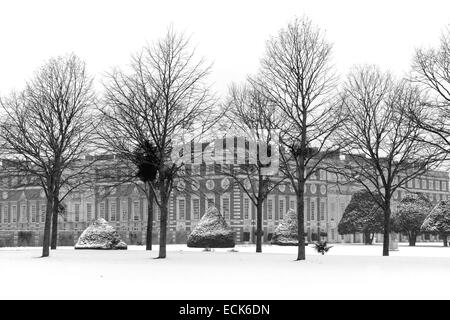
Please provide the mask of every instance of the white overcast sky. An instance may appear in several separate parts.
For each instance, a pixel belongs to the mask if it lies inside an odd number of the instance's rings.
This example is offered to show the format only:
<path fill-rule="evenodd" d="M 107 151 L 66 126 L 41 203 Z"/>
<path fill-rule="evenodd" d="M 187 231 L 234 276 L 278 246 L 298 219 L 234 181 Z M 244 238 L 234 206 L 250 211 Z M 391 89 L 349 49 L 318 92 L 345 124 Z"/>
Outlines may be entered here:
<path fill-rule="evenodd" d="M 120 0 L 0 0 L 0 94 L 4 94 L 13 89 L 20 89 L 33 72 L 49 57 L 74 52 L 87 61 L 90 72 L 98 79 L 113 66 L 123 66 L 128 63 L 130 55 L 149 42 L 161 36 L 169 25 L 192 36 L 192 42 L 197 48 L 198 53 L 214 63 L 211 78 L 219 94 L 224 94 L 230 82 L 244 80 L 245 76 L 256 71 L 263 52 L 265 41 L 296 16 L 307 16 L 326 31 L 328 40 L 334 44 L 334 62 L 339 73 L 345 74 L 353 64 L 372 63 L 400 75 L 408 70 L 415 47 L 437 45 L 441 33 L 450 23 L 450 0 L 411 1 L 395 0 L 386 1 L 328 0 L 279 0 L 275 1 L 255 0 L 166 0 L 162 1 Z"/>

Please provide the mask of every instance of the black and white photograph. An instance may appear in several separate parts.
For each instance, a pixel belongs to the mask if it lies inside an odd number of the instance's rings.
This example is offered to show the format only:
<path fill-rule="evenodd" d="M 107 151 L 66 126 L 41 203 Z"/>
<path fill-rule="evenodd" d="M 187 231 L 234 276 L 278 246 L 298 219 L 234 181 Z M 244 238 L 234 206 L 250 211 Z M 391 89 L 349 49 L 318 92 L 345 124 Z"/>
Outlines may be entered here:
<path fill-rule="evenodd" d="M 296 307 L 280 303 L 307 300 L 449 300 L 450 276 L 450 2 L 446 0 L 380 1 L 332 0 L 166 0 L 4 0 L 0 6 L 0 300 L 147 300 L 149 308 L 163 312 L 157 301 L 173 301 L 163 308 L 168 319 L 278 318 L 278 311 Z"/>

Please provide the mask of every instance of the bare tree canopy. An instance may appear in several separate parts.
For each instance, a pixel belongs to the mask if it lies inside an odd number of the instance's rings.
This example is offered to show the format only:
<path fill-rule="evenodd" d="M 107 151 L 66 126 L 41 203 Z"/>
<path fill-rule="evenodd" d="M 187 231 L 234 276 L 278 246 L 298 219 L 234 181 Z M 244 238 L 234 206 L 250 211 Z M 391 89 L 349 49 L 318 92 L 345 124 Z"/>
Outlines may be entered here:
<path fill-rule="evenodd" d="M 238 140 L 237 157 L 244 161 L 235 166 L 221 166 L 222 173 L 233 178 L 234 184 L 240 187 L 257 210 L 256 219 L 256 252 L 262 252 L 262 236 L 263 204 L 270 192 L 285 179 L 277 174 L 279 153 L 278 134 L 282 119 L 279 114 L 275 105 L 268 96 L 263 94 L 263 89 L 255 82 L 249 81 L 241 86 L 233 84 L 230 88 L 225 108 L 226 114 L 223 120 L 227 129 L 235 134 Z M 227 150 L 230 154 L 234 154 L 234 150 Z M 249 150 L 255 150 L 254 154 Z"/>
<path fill-rule="evenodd" d="M 87 73 L 85 63 L 76 56 L 72 54 L 67 56 L 50 59 L 44 66 L 40 68 L 22 92 L 12 94 L 8 97 L 2 99 L 0 103 L 5 114 L 5 118 L 0 125 L 0 138 L 2 142 L 3 157 L 13 162 L 16 170 L 25 174 L 37 177 L 46 194 L 48 203 L 45 226 L 43 256 L 49 256 L 49 243 L 50 221 L 52 217 L 52 207 L 57 212 L 60 190 L 64 186 L 68 191 L 80 183 L 79 177 L 88 171 L 89 167 L 86 162 L 80 161 L 90 149 L 92 135 L 95 125 L 92 115 L 92 110 L 96 103 L 96 99 L 92 86 L 92 79 Z"/>
<path fill-rule="evenodd" d="M 297 195 L 297 210 L 299 230 L 298 239 L 299 239 L 298 260 L 305 260 L 304 239 L 304 192 L 306 180 L 315 172 L 322 160 L 326 158 L 331 146 L 327 143 L 331 134 L 335 129 L 338 123 L 338 113 L 333 106 L 334 94 L 337 83 L 337 79 L 334 73 L 331 58 L 332 45 L 326 40 L 323 32 L 308 19 L 296 19 L 288 24 L 287 28 L 280 30 L 277 36 L 267 41 L 266 52 L 261 63 L 260 76 L 253 82 L 257 82 L 279 111 L 282 119 L 280 143 L 284 146 L 285 152 L 280 153 L 282 162 L 281 167 L 284 173 L 290 180 Z"/>
<path fill-rule="evenodd" d="M 100 134 L 105 148 L 133 162 L 135 151 L 149 141 L 155 148 L 158 171 L 157 177 L 158 193 L 153 184 L 151 189 L 161 210 L 160 243 L 159 258 L 166 258 L 166 239 L 168 200 L 173 187 L 173 181 L 181 164 L 172 161 L 171 156 L 175 148 L 186 140 L 201 139 L 202 135 L 210 128 L 216 118 L 213 106 L 215 100 L 206 81 L 211 69 L 203 59 L 197 60 L 195 56 L 195 50 L 190 49 L 189 39 L 170 28 L 164 37 L 143 48 L 141 52 L 132 57 L 130 71 L 116 69 L 109 74 L 105 89 L 104 104 L 101 109 L 103 124 Z"/>
<path fill-rule="evenodd" d="M 420 115 L 426 111 L 422 98 L 420 90 L 404 80 L 396 80 L 388 73 L 384 73 L 374 66 L 357 67 L 349 74 L 342 93 L 342 110 L 345 120 L 336 135 L 346 159 L 337 171 L 351 181 L 356 182 L 367 190 L 384 211 L 384 232 L 383 255 L 389 255 L 389 242 L 391 202 L 394 192 L 406 185 L 408 181 L 436 167 L 443 160 L 443 153 L 425 140 L 425 131 L 415 124 L 410 115 L 411 110 Z"/>
<path fill-rule="evenodd" d="M 429 111 L 425 116 L 412 113 L 411 114 L 417 125 L 427 130 L 432 136 L 430 142 L 441 147 L 448 152 L 450 149 L 450 29 L 448 29 L 442 34 L 439 47 L 427 49 L 421 48 L 416 50 L 413 60 L 412 67 L 412 74 L 410 78 L 411 81 L 418 84 L 423 89 L 429 93 L 427 104 Z"/>

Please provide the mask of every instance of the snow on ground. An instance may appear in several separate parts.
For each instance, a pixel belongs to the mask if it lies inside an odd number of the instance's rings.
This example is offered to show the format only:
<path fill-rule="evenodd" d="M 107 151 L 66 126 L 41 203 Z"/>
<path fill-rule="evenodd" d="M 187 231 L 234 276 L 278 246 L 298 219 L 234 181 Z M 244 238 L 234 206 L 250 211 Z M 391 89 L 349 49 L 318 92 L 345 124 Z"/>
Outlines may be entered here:
<path fill-rule="evenodd" d="M 416 248 L 400 244 L 400 251 L 392 252 L 390 257 L 381 257 L 381 245 L 335 244 L 328 254 L 322 256 L 316 253 L 311 246 L 307 248 L 307 261 L 295 261 L 297 247 L 263 246 L 263 254 L 256 254 L 254 246 L 236 246 L 237 253 L 226 249 L 218 249 L 208 252 L 182 245 L 168 245 L 167 259 L 153 259 L 157 254 L 157 245 L 152 252 L 145 251 L 144 247 L 130 246 L 128 251 L 75 250 L 71 247 L 64 247 L 51 252 L 51 258 L 40 258 L 41 248 L 0 248 L 0 299 L 162 299 L 445 299 L 449 298 L 450 276 L 450 248 L 441 247 L 440 243 L 419 244 Z"/>

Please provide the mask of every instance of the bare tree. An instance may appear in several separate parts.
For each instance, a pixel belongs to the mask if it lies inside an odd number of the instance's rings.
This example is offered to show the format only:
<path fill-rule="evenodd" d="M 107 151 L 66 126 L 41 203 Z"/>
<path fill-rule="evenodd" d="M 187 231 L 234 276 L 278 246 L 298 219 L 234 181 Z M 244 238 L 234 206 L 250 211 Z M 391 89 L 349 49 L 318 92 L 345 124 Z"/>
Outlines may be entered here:
<path fill-rule="evenodd" d="M 357 67 L 349 76 L 343 89 L 342 98 L 343 113 L 345 120 L 336 135 L 346 157 L 337 171 L 348 181 L 356 182 L 369 192 L 384 212 L 384 226 L 383 255 L 389 256 L 389 235 L 391 231 L 391 204 L 394 193 L 405 185 L 410 180 L 426 172 L 439 164 L 443 158 L 443 154 L 435 146 L 428 144 L 424 138 L 424 131 L 414 123 L 409 114 L 411 109 L 418 115 L 425 114 L 426 109 L 423 104 L 420 90 L 403 80 L 399 81 L 394 80 L 390 74 L 382 72 L 374 66 Z"/>
<path fill-rule="evenodd" d="M 339 114 L 331 103 L 337 82 L 331 63 L 331 52 L 332 46 L 325 40 L 323 32 L 309 20 L 305 18 L 295 20 L 288 24 L 287 28 L 281 30 L 277 36 L 268 41 L 265 55 L 262 61 L 260 76 L 257 81 L 264 92 L 281 112 L 282 122 L 280 142 L 284 151 L 280 152 L 282 170 L 293 186 L 297 197 L 298 237 L 298 253 L 297 260 L 305 260 L 304 203 L 305 183 L 317 170 L 332 148 L 328 143 L 330 135 L 336 128 L 339 121 Z"/>
<path fill-rule="evenodd" d="M 44 231 L 43 252 L 42 257 L 49 257 L 50 233 L 53 215 L 56 221 L 53 225 L 53 231 L 57 233 L 57 214 L 60 189 L 64 186 L 70 189 L 77 177 L 88 171 L 89 161 L 79 162 L 89 150 L 92 134 L 95 127 L 91 111 L 96 102 L 92 84 L 92 79 L 87 73 L 85 63 L 76 56 L 72 54 L 64 57 L 52 58 L 38 71 L 22 92 L 12 94 L 8 97 L 1 100 L 1 106 L 5 114 L 5 118 L 0 125 L 0 137 L 5 158 L 13 160 L 17 171 L 37 178 L 45 192 L 47 201 L 47 208 Z"/>
<path fill-rule="evenodd" d="M 256 83 L 248 83 L 241 86 L 234 85 L 230 87 L 229 97 L 226 103 L 226 115 L 224 120 L 228 125 L 228 132 L 233 132 L 242 143 L 237 145 L 237 156 L 243 162 L 235 166 L 221 166 L 222 173 L 232 178 L 234 183 L 242 189 L 256 208 L 256 252 L 262 252 L 262 242 L 263 204 L 270 192 L 285 179 L 278 174 L 278 157 L 279 149 L 277 131 L 280 126 L 281 120 L 275 106 L 267 96 L 263 94 L 263 90 L 255 88 Z M 229 154 L 234 155 L 234 150 L 226 149 Z"/>
<path fill-rule="evenodd" d="M 172 157 L 177 146 L 183 144 L 185 137 L 200 139 L 203 133 L 209 129 L 209 123 L 213 118 L 212 105 L 214 100 L 205 81 L 210 71 L 210 66 L 205 65 L 204 59 L 196 60 L 194 51 L 189 48 L 189 39 L 169 29 L 164 37 L 144 48 L 142 52 L 132 57 L 130 72 L 115 70 L 109 74 L 109 81 L 105 86 L 105 103 L 101 110 L 103 115 L 103 126 L 101 135 L 107 149 L 117 150 L 131 154 L 146 141 L 154 145 L 156 151 L 154 164 L 157 168 L 156 182 L 149 182 L 150 189 L 160 210 L 161 217 L 160 224 L 159 258 L 166 258 L 166 242 L 168 211 L 168 203 L 178 171 L 183 164 Z"/>
<path fill-rule="evenodd" d="M 411 115 L 416 124 L 432 135 L 428 142 L 440 147 L 448 153 L 450 150 L 450 29 L 447 28 L 440 38 L 440 46 L 437 48 L 425 49 L 421 48 L 416 50 L 413 60 L 412 67 L 412 73 L 410 79 L 414 83 L 419 84 L 421 88 L 430 93 L 430 97 L 427 97 L 427 107 L 429 110 L 425 117 L 411 112 Z"/>

